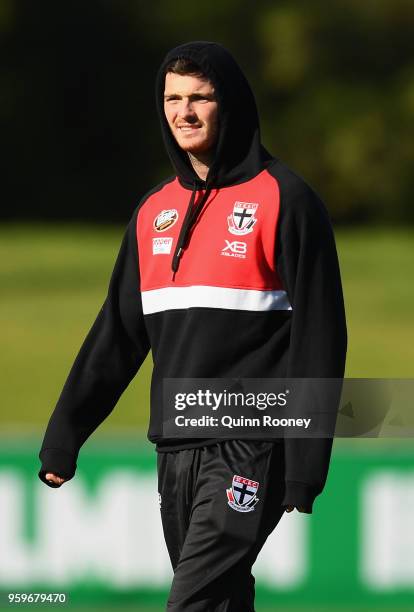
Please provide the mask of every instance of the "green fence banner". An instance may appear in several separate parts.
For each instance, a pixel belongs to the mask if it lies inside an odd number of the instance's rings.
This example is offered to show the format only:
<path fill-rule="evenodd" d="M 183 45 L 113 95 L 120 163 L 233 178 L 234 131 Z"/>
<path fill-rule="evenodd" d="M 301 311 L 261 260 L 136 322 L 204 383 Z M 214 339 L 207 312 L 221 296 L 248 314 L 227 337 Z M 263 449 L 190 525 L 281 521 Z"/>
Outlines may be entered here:
<path fill-rule="evenodd" d="M 70 602 L 89 605 L 100 602 L 133 603 L 137 605 L 153 602 L 163 606 L 172 576 L 172 572 L 162 534 L 155 467 L 156 455 L 152 446 L 141 439 L 100 437 L 99 441 L 89 440 L 79 455 L 77 475 L 60 489 L 50 489 L 38 479 L 40 440 L 9 439 L 1 444 L 0 459 L 0 590 L 4 601 L 9 592 L 66 592 Z M 295 512 L 285 515 L 263 549 L 254 568 L 257 585 L 257 602 L 276 607 L 284 603 L 322 605 L 344 604 L 412 605 L 414 611 L 414 448 L 410 442 L 385 443 L 375 439 L 349 442 L 335 441 L 330 472 L 325 490 L 315 503 L 312 516 Z"/>

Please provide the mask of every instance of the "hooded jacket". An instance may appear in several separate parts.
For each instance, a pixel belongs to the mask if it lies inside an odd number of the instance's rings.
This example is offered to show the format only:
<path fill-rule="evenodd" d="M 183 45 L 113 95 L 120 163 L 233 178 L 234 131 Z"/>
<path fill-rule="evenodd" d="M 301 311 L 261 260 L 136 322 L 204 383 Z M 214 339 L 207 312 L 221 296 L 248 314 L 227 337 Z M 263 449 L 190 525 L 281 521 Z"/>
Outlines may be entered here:
<path fill-rule="evenodd" d="M 39 457 L 42 463 L 39 476 L 45 483 L 48 470 L 68 479 L 74 476 L 79 449 L 95 429 L 109 415 L 151 348 L 154 362 L 151 386 L 151 410 L 148 437 L 160 452 L 217 443 L 216 439 L 165 439 L 162 430 L 162 385 L 164 378 L 343 378 L 347 339 L 341 281 L 334 238 L 327 211 L 317 194 L 306 182 L 261 145 L 258 114 L 253 93 L 239 66 L 223 45 L 200 41 L 182 45 L 168 52 L 158 72 L 156 82 L 156 102 L 165 145 L 175 173 L 142 197 L 126 230 L 103 305 L 78 354 L 47 427 Z M 219 133 L 214 159 L 205 181 L 200 179 L 170 130 L 162 107 L 166 64 L 181 56 L 195 61 L 215 87 L 219 111 Z M 332 438 L 285 438 L 285 492 L 283 505 L 303 506 L 311 514 L 314 499 L 324 488 L 330 462 Z"/>

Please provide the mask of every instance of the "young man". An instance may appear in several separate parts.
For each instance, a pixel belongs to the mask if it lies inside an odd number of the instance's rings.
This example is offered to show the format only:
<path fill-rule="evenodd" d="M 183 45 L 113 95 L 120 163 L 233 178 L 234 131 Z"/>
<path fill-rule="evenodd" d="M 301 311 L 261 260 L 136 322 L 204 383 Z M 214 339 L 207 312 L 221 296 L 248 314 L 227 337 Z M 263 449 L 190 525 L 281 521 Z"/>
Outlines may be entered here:
<path fill-rule="evenodd" d="M 39 477 L 54 488 L 74 476 L 79 448 L 111 411 L 151 348 L 154 361 L 151 391 L 151 413 L 148 438 L 156 444 L 163 530 L 175 574 L 167 607 L 173 611 L 250 611 L 254 609 L 254 580 L 250 570 L 264 542 L 286 510 L 311 513 L 314 499 L 325 487 L 333 439 L 290 438 L 261 440 L 209 438 L 168 438 L 163 435 L 162 398 L 164 378 L 343 378 L 346 349 L 346 332 L 343 299 L 334 239 L 327 212 L 315 192 L 298 176 L 262 147 L 255 99 L 243 73 L 229 52 L 217 43 L 195 42 L 179 46 L 168 53 L 157 75 L 156 98 L 164 142 L 176 173 L 142 197 L 127 229 L 111 279 L 108 296 L 77 357 L 49 423 L 40 453 L 42 464 Z"/>

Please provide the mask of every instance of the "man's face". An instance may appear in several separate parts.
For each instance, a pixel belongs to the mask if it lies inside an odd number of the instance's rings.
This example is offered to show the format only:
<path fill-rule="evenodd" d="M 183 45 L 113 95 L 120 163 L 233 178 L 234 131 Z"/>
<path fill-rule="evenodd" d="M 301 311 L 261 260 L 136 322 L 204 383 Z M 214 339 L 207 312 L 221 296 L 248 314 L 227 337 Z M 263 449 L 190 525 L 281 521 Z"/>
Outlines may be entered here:
<path fill-rule="evenodd" d="M 164 110 L 169 126 L 179 146 L 184 150 L 190 153 L 212 153 L 218 134 L 218 105 L 212 83 L 204 78 L 186 75 L 180 75 L 168 72 L 165 79 Z"/>

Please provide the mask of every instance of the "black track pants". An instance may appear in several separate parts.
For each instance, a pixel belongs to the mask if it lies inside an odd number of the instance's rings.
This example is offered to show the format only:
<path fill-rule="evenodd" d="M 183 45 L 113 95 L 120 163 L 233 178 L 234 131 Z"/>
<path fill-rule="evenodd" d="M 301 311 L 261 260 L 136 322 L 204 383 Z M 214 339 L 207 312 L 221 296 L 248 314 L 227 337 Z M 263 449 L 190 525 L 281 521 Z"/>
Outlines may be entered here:
<path fill-rule="evenodd" d="M 283 444 L 248 440 L 230 440 L 204 447 L 158 454 L 158 480 L 161 499 L 161 515 L 165 539 L 174 571 L 174 575 L 167 606 L 168 612 L 254 612 L 254 578 L 251 573 L 251 568 L 266 539 L 276 526 L 285 511 L 281 504 L 284 492 Z M 234 476 L 242 477 L 233 480 Z"/>

